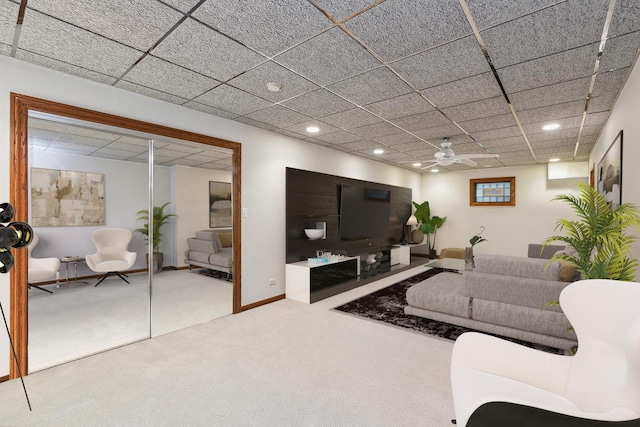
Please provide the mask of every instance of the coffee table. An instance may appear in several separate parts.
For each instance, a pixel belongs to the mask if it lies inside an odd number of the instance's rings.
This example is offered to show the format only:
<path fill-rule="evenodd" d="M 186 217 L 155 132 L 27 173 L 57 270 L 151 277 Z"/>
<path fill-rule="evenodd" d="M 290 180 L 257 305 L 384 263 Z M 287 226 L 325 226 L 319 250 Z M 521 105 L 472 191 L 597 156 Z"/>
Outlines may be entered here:
<path fill-rule="evenodd" d="M 438 268 L 442 269 L 446 271 L 455 272 L 459 273 L 465 270 L 465 259 L 449 258 L 443 258 L 431 261 L 425 265 L 425 267 Z"/>

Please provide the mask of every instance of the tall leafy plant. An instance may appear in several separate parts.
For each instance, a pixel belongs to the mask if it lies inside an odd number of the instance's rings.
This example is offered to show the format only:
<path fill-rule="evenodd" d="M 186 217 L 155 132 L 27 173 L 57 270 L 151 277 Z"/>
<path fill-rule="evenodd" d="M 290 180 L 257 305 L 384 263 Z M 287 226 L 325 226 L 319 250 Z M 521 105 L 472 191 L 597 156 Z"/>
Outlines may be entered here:
<path fill-rule="evenodd" d="M 167 223 L 168 223 L 170 217 L 175 217 L 175 214 L 167 213 L 164 212 L 165 208 L 171 203 L 168 202 L 161 206 L 154 206 L 152 214 L 153 223 L 152 246 L 153 252 L 155 253 L 159 252 L 159 246 L 162 238 L 161 227 Z M 137 212 L 138 217 L 137 221 L 145 221 L 142 228 L 134 230 L 146 236 L 148 242 L 149 238 L 149 210 L 145 209 Z"/>
<path fill-rule="evenodd" d="M 551 200 L 561 201 L 568 203 L 578 216 L 578 220 L 559 219 L 555 230 L 564 231 L 564 235 L 554 235 L 544 241 L 545 246 L 557 241 L 563 242 L 576 251 L 572 254 L 563 253 L 554 255 L 551 260 L 565 260 L 573 263 L 581 274 L 583 279 L 596 279 L 600 278 L 617 280 L 634 281 L 638 261 L 630 255 L 630 246 L 636 240 L 635 236 L 627 234 L 627 230 L 632 227 L 640 231 L 640 209 L 635 205 L 628 203 L 622 204 L 612 211 L 608 202 L 597 190 L 581 182 L 579 186 L 580 191 L 578 196 L 570 195 L 558 195 Z"/>
<path fill-rule="evenodd" d="M 446 221 L 447 217 L 431 216 L 429 202 L 426 201 L 420 204 L 416 202 L 412 202 L 416 209 L 414 214 L 418 222 L 418 227 L 425 235 L 427 239 L 427 245 L 430 251 L 434 251 L 435 249 L 437 230 L 443 226 Z"/>

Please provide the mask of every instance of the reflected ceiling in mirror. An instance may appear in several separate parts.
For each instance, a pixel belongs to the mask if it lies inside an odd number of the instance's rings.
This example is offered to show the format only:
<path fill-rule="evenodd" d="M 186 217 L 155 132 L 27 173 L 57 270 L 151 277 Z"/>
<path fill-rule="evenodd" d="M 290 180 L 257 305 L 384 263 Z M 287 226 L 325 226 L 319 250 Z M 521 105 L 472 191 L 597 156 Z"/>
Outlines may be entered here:
<path fill-rule="evenodd" d="M 232 150 L 183 140 L 170 138 L 63 117 L 34 111 L 29 112 L 29 144 L 32 149 L 49 153 L 78 155 L 144 163 L 148 162 L 148 140 L 153 138 L 155 165 L 172 166 L 176 165 L 224 171 L 230 171 L 232 167 Z"/>

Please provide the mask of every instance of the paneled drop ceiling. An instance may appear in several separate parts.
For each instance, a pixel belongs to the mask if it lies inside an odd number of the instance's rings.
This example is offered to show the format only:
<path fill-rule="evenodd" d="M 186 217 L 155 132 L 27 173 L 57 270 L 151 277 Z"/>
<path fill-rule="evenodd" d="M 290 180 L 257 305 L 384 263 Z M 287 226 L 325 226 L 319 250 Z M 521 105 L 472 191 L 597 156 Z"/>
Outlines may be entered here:
<path fill-rule="evenodd" d="M 563 161 L 586 160 L 634 63 L 640 43 L 640 1 L 634 0 L 211 0 L 98 0 L 0 0 L 0 53 L 96 81 L 345 152 L 408 169 L 422 170 L 412 163 L 433 158 L 443 139 L 449 137 L 456 154 L 499 154 L 499 159 L 478 159 L 478 167 L 499 167 L 545 163 L 552 157 Z M 107 156 L 128 148 L 126 140 L 105 152 Z M 561 126 L 554 132 L 542 131 L 542 126 L 553 121 Z M 279 92 L 268 91 L 267 82 L 282 86 Z M 440 169 L 461 170 L 470 166 L 456 164 Z M 305 130 L 311 124 L 321 129 L 313 135 Z M 381 148 L 385 153 L 376 156 L 372 150 Z"/>

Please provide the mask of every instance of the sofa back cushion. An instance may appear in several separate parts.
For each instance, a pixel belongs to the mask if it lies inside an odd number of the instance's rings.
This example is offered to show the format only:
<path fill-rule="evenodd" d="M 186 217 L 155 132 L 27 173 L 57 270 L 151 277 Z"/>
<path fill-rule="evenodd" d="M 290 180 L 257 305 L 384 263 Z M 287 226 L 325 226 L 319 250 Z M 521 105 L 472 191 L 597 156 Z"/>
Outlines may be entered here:
<path fill-rule="evenodd" d="M 222 249 L 222 245 L 218 236 L 217 232 L 210 230 L 202 230 L 196 232 L 196 239 L 201 240 L 207 241 L 211 241 L 215 249 L 210 252 L 217 252 Z"/>
<path fill-rule="evenodd" d="M 220 251 L 213 240 L 207 240 L 195 238 L 187 238 L 189 250 L 204 253 L 215 253 Z"/>
<path fill-rule="evenodd" d="M 491 274 L 552 281 L 560 281 L 559 277 L 561 268 L 560 263 L 554 262 L 547 267 L 548 260 L 544 259 L 509 256 L 479 254 L 474 257 L 475 263 L 475 272 Z"/>
<path fill-rule="evenodd" d="M 557 301 L 561 292 L 569 283 L 558 281 L 551 281 L 483 273 L 475 271 L 464 271 L 465 292 L 468 296 L 478 299 L 535 308 L 542 309 L 551 301 Z M 561 311 L 558 306 L 551 306 L 548 310 Z"/>
<path fill-rule="evenodd" d="M 528 244 L 528 258 L 540 258 L 549 259 L 557 252 L 565 249 L 565 246 L 561 245 L 551 245 L 544 247 L 544 244 Z"/>

